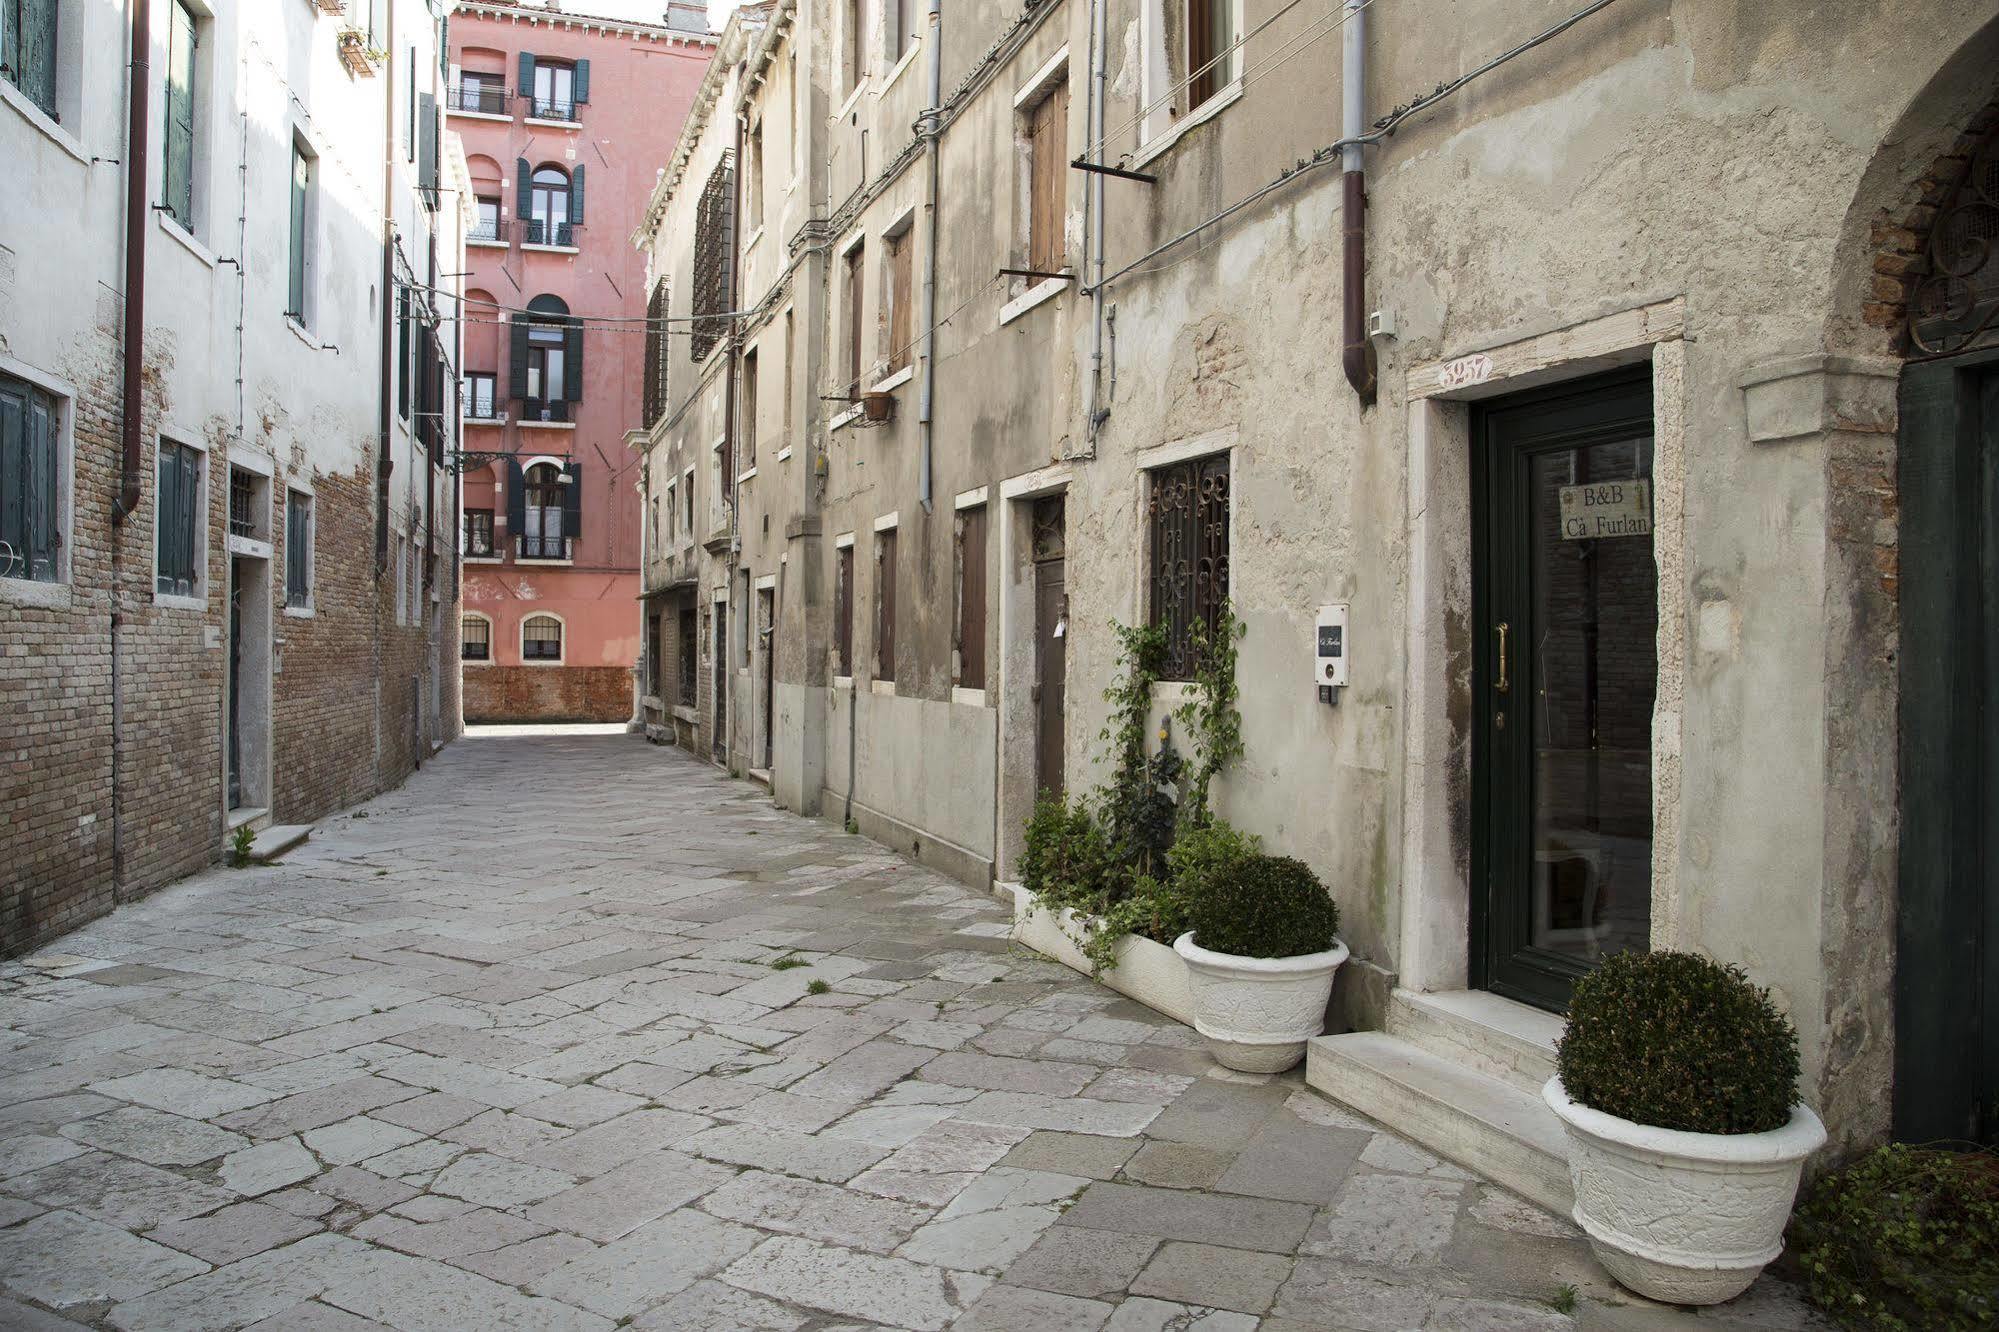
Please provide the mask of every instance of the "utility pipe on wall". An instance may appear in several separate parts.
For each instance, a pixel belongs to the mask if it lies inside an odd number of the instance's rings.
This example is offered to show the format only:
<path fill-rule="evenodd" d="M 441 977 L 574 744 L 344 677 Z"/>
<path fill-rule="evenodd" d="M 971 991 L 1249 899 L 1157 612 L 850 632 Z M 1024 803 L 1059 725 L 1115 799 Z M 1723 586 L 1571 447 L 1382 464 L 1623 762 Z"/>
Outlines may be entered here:
<path fill-rule="evenodd" d="M 942 0 L 928 0 L 928 78 L 926 108 L 922 120 L 927 146 L 927 189 L 925 213 L 925 267 L 920 312 L 924 346 L 919 415 L 921 440 L 919 482 L 919 502 L 927 515 L 933 506 L 933 412 L 936 369 L 935 326 L 937 266 L 942 88 Z"/>
<path fill-rule="evenodd" d="M 126 200 L 121 463 L 120 487 L 112 509 L 113 524 L 120 524 L 137 510 L 141 498 L 142 458 L 141 413 L 147 225 L 146 200 L 149 170 L 150 42 L 150 0 L 133 0 L 129 71 L 127 144 L 125 153 L 127 196 Z"/>
<path fill-rule="evenodd" d="M 1362 137 L 1365 125 L 1365 81 L 1366 11 L 1369 0 L 1345 0 L 1342 84 L 1342 205 L 1343 251 L 1342 360 L 1345 375 L 1364 406 L 1374 401 L 1376 388 L 1376 358 L 1366 334 L 1365 291 L 1366 263 L 1365 215 L 1366 195 Z"/>

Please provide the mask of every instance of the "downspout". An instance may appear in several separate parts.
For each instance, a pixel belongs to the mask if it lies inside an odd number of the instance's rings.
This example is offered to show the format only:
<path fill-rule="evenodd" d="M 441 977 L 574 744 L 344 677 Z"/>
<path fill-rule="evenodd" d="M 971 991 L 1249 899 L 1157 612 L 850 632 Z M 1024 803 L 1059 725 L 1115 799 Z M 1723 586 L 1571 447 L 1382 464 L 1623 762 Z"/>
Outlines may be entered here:
<path fill-rule="evenodd" d="M 1343 253 L 1342 362 L 1346 377 L 1364 406 L 1374 403 L 1376 388 L 1376 357 L 1366 335 L 1365 292 L 1366 260 L 1365 219 L 1366 197 L 1363 149 L 1360 140 L 1365 131 L 1365 84 L 1366 10 L 1370 0 L 1345 0 L 1342 84 L 1342 203 Z"/>
<path fill-rule="evenodd" d="M 128 92 L 128 121 L 126 153 L 126 187 L 121 469 L 120 486 L 112 511 L 114 525 L 121 524 L 139 507 L 142 487 L 141 411 L 146 259 L 146 198 L 149 170 L 150 0 L 133 0 Z"/>
<path fill-rule="evenodd" d="M 921 443 L 919 481 L 919 502 L 927 515 L 933 509 L 933 418 L 936 374 L 935 329 L 939 189 L 942 87 L 942 0 L 928 0 L 928 83 L 926 108 L 922 119 L 928 159 L 925 228 L 924 277 L 920 309 L 924 350 L 919 414 Z"/>
<path fill-rule="evenodd" d="M 739 302 L 742 201 L 746 173 L 743 169 L 744 118 L 738 106 L 734 127 L 731 234 L 727 307 L 731 313 L 727 334 L 728 350 L 725 360 L 724 446 L 723 459 L 727 474 L 718 481 L 726 496 L 731 530 L 729 580 L 734 595 L 734 570 L 742 565 L 742 534 L 737 477 L 741 470 L 737 456 L 737 364 L 741 349 L 741 320 L 733 316 Z M 744 660 L 747 668 L 752 661 L 751 615 L 753 596 L 750 577 L 744 569 L 742 609 Z M 726 710 L 725 721 L 728 727 L 739 725 L 743 710 L 740 699 Z M 754 740 L 754 717 L 746 730 L 745 767 L 749 767 L 749 752 Z M 730 738 L 726 731 L 720 736 L 726 766 L 729 770 Z M 734 682 L 735 670 L 724 664 L 724 690 Z M 724 652 L 727 646 L 726 632 L 722 637 Z"/>
<path fill-rule="evenodd" d="M 1091 194 L 1085 213 L 1085 253 L 1095 270 L 1090 276 L 1093 321 L 1090 402 L 1086 425 L 1087 457 L 1093 457 L 1098 432 L 1110 413 L 1103 394 L 1106 321 L 1106 298 L 1103 284 L 1106 248 L 1104 207 L 1106 182 L 1098 172 L 1085 174 Z M 1092 0 L 1086 115 L 1086 153 L 1101 153 L 1106 91 L 1107 42 L 1105 0 Z"/>
<path fill-rule="evenodd" d="M 382 239 L 382 289 L 380 343 L 380 387 L 378 417 L 378 449 L 375 485 L 375 575 L 378 583 L 387 569 L 389 558 L 389 484 L 394 462 L 391 457 L 393 374 L 393 331 L 398 305 L 393 257 L 396 216 L 394 200 L 395 119 L 394 110 L 395 77 L 384 77 L 384 131 L 382 191 L 383 230 Z M 395 51 L 395 5 L 387 7 L 387 50 Z M 380 633 L 374 635 L 379 655 Z"/>

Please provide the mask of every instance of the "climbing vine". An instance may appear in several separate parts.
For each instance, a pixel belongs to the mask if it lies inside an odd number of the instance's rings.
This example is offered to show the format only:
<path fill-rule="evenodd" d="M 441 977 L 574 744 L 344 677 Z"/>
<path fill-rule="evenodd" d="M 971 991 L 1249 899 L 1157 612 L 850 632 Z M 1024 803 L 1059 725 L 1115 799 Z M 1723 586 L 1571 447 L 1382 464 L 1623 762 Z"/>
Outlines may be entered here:
<path fill-rule="evenodd" d="M 1244 753 L 1236 676 L 1240 642 L 1247 629 L 1226 601 L 1220 606 L 1213 629 L 1197 618 L 1192 627 L 1196 673 L 1194 695 L 1175 710 L 1188 732 L 1196 757 L 1188 776 L 1186 797 L 1180 805 L 1181 823 L 1194 828 L 1206 827 L 1213 818 L 1208 798 L 1212 779 Z"/>

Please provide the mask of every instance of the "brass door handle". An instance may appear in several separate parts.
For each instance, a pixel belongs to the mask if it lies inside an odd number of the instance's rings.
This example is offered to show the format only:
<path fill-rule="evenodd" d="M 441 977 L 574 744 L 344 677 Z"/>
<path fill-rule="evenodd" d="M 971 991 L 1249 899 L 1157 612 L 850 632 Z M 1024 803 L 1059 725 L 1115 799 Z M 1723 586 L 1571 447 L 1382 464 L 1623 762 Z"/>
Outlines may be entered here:
<path fill-rule="evenodd" d="M 1497 646 L 1498 652 L 1495 691 L 1503 694 L 1509 691 L 1508 646 L 1509 623 L 1501 622 L 1495 626 L 1498 641 Z"/>

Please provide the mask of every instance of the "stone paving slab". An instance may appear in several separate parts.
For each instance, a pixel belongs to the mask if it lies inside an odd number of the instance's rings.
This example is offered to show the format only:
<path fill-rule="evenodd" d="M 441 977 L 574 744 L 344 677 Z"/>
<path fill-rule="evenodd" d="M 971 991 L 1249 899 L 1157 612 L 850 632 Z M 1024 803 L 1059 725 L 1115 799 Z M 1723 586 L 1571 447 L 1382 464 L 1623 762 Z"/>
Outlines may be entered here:
<path fill-rule="evenodd" d="M 1011 944 L 1000 905 L 827 823 L 796 818 L 704 763 L 627 737 L 550 728 L 455 743 L 402 789 L 325 823 L 280 865 L 206 872 L 84 927 L 37 956 L 0 965 L 0 1327 L 345 1332 L 608 1328 L 804 1332 L 866 1327 L 1191 1332 L 1314 1329 L 1810 1329 L 1819 1326 L 1785 1283 L 1768 1277 L 1737 1302 L 1696 1316 L 1622 1293 L 1595 1264 L 1574 1227 L 1279 1078 L 1222 1071 L 1188 1029 Z M 1564 1286 L 1577 1293 L 1573 1317 L 1551 1306 Z"/>

